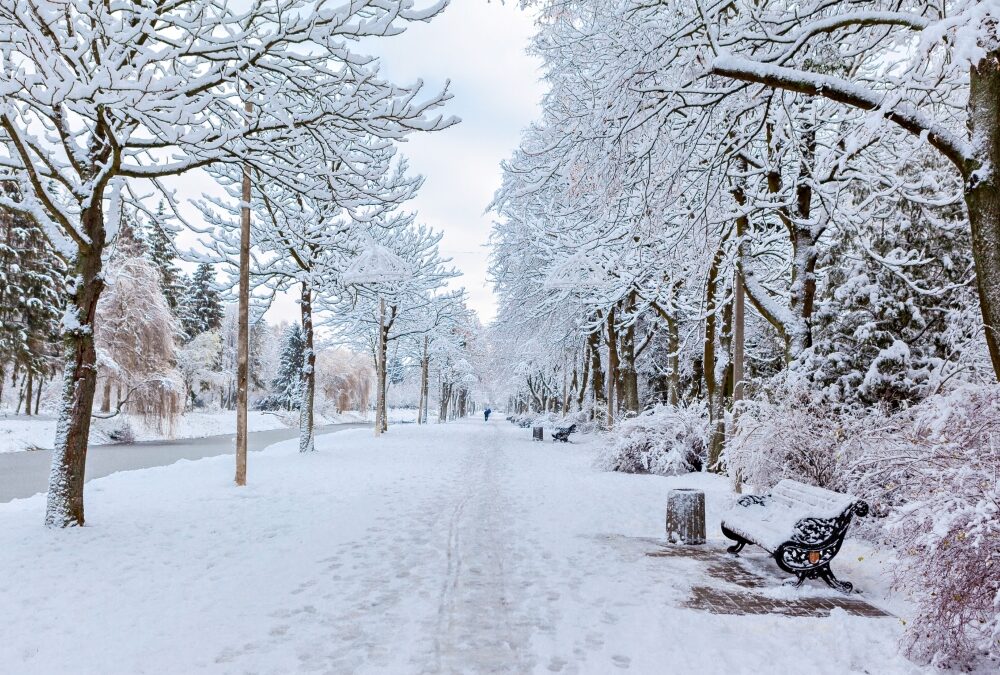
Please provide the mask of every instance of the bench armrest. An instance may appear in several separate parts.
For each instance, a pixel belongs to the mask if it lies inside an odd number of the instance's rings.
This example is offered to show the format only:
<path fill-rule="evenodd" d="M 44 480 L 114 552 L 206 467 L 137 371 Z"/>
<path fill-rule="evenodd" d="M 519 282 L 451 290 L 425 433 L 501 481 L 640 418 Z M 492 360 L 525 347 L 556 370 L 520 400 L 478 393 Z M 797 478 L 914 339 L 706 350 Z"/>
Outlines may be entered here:
<path fill-rule="evenodd" d="M 747 507 L 755 505 L 763 506 L 766 505 L 768 495 L 743 495 L 735 502 L 742 507 Z"/>

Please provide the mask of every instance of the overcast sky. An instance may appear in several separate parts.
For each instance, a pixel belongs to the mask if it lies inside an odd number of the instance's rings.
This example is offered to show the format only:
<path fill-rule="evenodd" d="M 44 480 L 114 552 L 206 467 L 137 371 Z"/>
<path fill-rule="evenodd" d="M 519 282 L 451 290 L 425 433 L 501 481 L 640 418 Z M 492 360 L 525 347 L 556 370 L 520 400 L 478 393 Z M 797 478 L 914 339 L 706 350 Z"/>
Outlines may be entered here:
<path fill-rule="evenodd" d="M 519 9 L 515 1 L 455 0 L 440 16 L 427 24 L 414 24 L 400 36 L 372 40 L 355 47 L 361 52 L 381 57 L 383 77 L 404 85 L 423 79 L 428 95 L 450 80 L 453 97 L 443 112 L 460 117 L 461 123 L 447 130 L 431 134 L 419 134 L 402 144 L 399 150 L 409 159 L 411 171 L 425 176 L 425 185 L 408 209 L 418 212 L 418 220 L 445 234 L 440 249 L 464 275 L 451 284 L 467 288 L 470 306 L 488 323 L 495 315 L 495 303 L 487 278 L 488 251 L 486 245 L 492 224 L 491 215 L 484 213 L 501 181 L 499 162 L 510 155 L 519 142 L 521 131 L 540 115 L 539 103 L 542 92 L 540 61 L 524 53 L 533 31 L 532 15 Z M 196 172 L 168 182 L 177 190 L 177 197 L 199 198 L 206 189 L 206 175 Z M 266 316 L 272 322 L 297 320 L 299 313 L 295 293 L 277 298 Z M 187 232 L 177 239 L 181 249 L 197 247 L 195 234 Z M 201 218 L 191 205 L 183 207 L 185 216 L 196 223 Z M 220 189 L 209 187 L 207 191 L 222 198 Z"/>
<path fill-rule="evenodd" d="M 502 5 L 498 0 L 453 0 L 443 14 L 427 24 L 415 24 L 402 35 L 369 41 L 358 50 L 381 57 L 383 76 L 403 85 L 423 79 L 430 94 L 450 79 L 453 97 L 444 112 L 460 117 L 463 122 L 443 132 L 417 135 L 401 145 L 401 152 L 409 159 L 411 171 L 426 176 L 423 188 L 409 208 L 418 212 L 420 221 L 444 233 L 441 250 L 464 275 L 451 284 L 467 288 L 470 305 L 486 323 L 495 316 L 495 303 L 487 278 L 488 251 L 486 245 L 492 223 L 491 216 L 484 212 L 500 182 L 500 161 L 509 156 L 520 140 L 520 132 L 540 114 L 539 101 L 543 91 L 539 61 L 524 53 L 533 30 L 532 17 L 511 2 Z M 300 313 L 293 294 L 277 298 L 266 316 L 272 322 L 296 320 Z M 203 178 L 189 176 L 176 182 L 181 191 L 197 198 L 204 187 Z M 193 235 L 181 237 L 181 245 L 192 245 Z M 197 218 L 193 209 L 185 209 L 189 217 Z"/>
<path fill-rule="evenodd" d="M 500 163 L 518 145 L 521 131 L 540 114 L 539 101 L 542 94 L 540 62 L 524 53 L 533 28 L 530 15 L 517 8 L 516 3 L 481 0 L 453 0 L 447 10 L 432 22 L 412 27 L 399 37 L 377 40 L 377 52 L 383 59 L 383 74 L 396 82 L 409 83 L 422 77 L 431 91 L 451 79 L 453 98 L 446 111 L 462 118 L 461 124 L 443 132 L 419 136 L 402 145 L 402 152 L 410 159 L 412 171 L 425 175 L 426 183 L 413 205 L 424 223 L 444 232 L 442 251 L 464 273 L 457 283 L 468 290 L 470 304 L 485 322 L 493 318 L 496 306 L 486 278 L 488 252 L 485 247 L 492 221 L 484 212 L 500 182 Z"/>

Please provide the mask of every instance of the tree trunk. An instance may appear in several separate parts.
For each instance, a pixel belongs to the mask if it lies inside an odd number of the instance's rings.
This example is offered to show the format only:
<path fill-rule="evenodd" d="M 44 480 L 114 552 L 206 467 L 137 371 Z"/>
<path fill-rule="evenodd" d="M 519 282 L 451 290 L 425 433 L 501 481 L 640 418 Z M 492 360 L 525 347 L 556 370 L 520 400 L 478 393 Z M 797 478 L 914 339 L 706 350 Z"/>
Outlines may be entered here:
<path fill-rule="evenodd" d="M 579 387 L 577 395 L 577 411 L 582 410 L 587 390 L 590 373 L 590 365 L 591 361 L 589 340 L 584 348 L 583 363 L 583 371 L 579 383 Z"/>
<path fill-rule="evenodd" d="M 608 312 L 606 323 L 607 331 L 608 355 L 607 392 L 607 425 L 608 429 L 613 428 L 615 408 L 615 389 L 617 384 L 618 374 L 618 356 L 617 333 L 615 323 L 615 312 L 613 306 Z"/>
<path fill-rule="evenodd" d="M 679 405 L 680 395 L 680 345 L 678 321 L 673 317 L 667 317 L 669 367 L 670 371 L 669 378 L 669 401 L 670 405 L 675 406 Z"/>
<path fill-rule="evenodd" d="M 635 342 L 636 324 L 632 319 L 622 335 L 621 342 L 620 357 L 621 363 L 619 407 L 630 413 L 637 414 L 639 409 L 638 375 L 636 369 L 636 357 Z M 626 308 L 628 315 L 633 315 L 635 308 L 635 294 L 633 291 L 628 298 Z"/>
<path fill-rule="evenodd" d="M 969 120 L 973 147 L 981 153 L 965 177 L 965 198 L 970 220 L 973 254 L 977 272 L 977 285 L 987 344 L 996 378 L 1000 381 L 1000 179 L 997 174 L 1000 170 L 1000 51 L 993 42 L 993 49 L 971 71 L 969 106 Z"/>
<path fill-rule="evenodd" d="M 426 425 L 428 421 L 429 399 L 429 362 L 430 358 L 428 352 L 428 340 L 425 335 L 424 342 L 424 349 L 422 361 L 421 397 L 423 402 L 422 423 Z"/>
<path fill-rule="evenodd" d="M 724 441 L 724 409 L 721 383 L 717 381 L 716 356 L 717 320 L 717 298 L 719 269 L 723 259 L 723 250 L 721 244 L 714 257 L 708 275 L 706 291 L 703 371 L 709 410 L 710 433 L 708 455 L 708 470 L 717 470 Z"/>
<path fill-rule="evenodd" d="M 381 352 L 379 361 L 381 366 L 380 379 L 380 409 L 381 431 L 385 433 L 388 429 L 387 412 L 387 365 L 388 333 L 390 329 L 390 324 L 385 321 L 385 309 L 384 300 L 380 300 L 380 348 Z M 395 309 L 391 312 L 395 317 Z"/>
<path fill-rule="evenodd" d="M 741 276 L 737 270 L 735 275 L 733 309 L 733 355 L 732 359 L 733 375 L 733 400 L 734 406 L 744 398 L 744 390 L 745 386 L 744 377 L 745 343 L 745 298 Z"/>
<path fill-rule="evenodd" d="M 590 354 L 591 364 L 591 382 L 594 399 L 594 413 L 596 419 L 597 409 L 605 399 L 604 374 L 600 355 L 601 337 L 598 329 L 588 335 L 588 349 Z"/>
<path fill-rule="evenodd" d="M 419 398 L 416 423 L 419 424 L 424 424 L 423 415 L 423 411 L 426 400 L 427 360 L 427 338 L 425 335 L 424 340 L 423 351 L 420 360 L 420 364 L 421 368 L 419 386 Z"/>
<path fill-rule="evenodd" d="M 374 433 L 377 438 L 382 435 L 382 399 L 385 390 L 382 376 L 383 370 L 382 366 L 383 352 L 381 341 L 383 336 L 384 316 L 384 301 L 380 299 L 379 306 L 379 314 L 378 335 L 375 347 L 376 353 L 376 388 L 375 421 Z"/>
<path fill-rule="evenodd" d="M 100 412 L 105 413 L 109 413 L 111 409 L 111 405 L 112 383 L 110 377 L 106 377 L 104 382 L 102 400 Z"/>
<path fill-rule="evenodd" d="M 248 375 L 249 361 L 249 282 L 251 178 L 249 165 L 244 164 L 242 175 L 241 196 L 241 226 L 239 260 L 239 287 L 238 310 L 236 394 L 236 460 L 235 483 L 239 487 L 246 485 L 247 461 Z M 248 101 L 245 105 L 248 121 L 252 108 L 252 104 Z"/>
<path fill-rule="evenodd" d="M 33 372 L 28 368 L 26 375 L 26 387 L 25 396 L 26 406 L 25 411 L 27 416 L 31 416 L 33 397 Z"/>
<path fill-rule="evenodd" d="M 63 323 L 64 358 L 63 393 L 54 445 L 47 500 L 45 524 L 52 527 L 83 526 L 85 522 L 83 497 L 86 458 L 93 405 L 97 385 L 94 321 L 98 300 L 104 286 L 101 260 L 105 238 L 101 196 L 97 196 L 90 206 L 81 213 L 81 225 L 91 244 L 78 250 L 69 278 L 76 282 L 68 286 L 67 318 Z"/>
<path fill-rule="evenodd" d="M 441 399 L 439 407 L 439 416 L 438 423 L 446 423 L 448 416 L 448 404 L 451 397 L 450 385 L 442 383 L 441 388 Z"/>
<path fill-rule="evenodd" d="M 34 414 L 37 416 L 39 413 L 40 400 L 45 380 L 45 376 L 40 376 L 38 384 L 36 385 L 35 404 L 35 410 Z"/>
<path fill-rule="evenodd" d="M 810 222 L 811 215 L 812 187 L 810 180 L 813 168 L 816 145 L 816 130 L 811 126 L 804 131 L 801 145 L 799 173 L 796 189 L 796 217 L 792 225 L 792 278 L 789 304 L 797 325 L 793 327 L 789 337 L 790 351 L 789 358 L 796 358 L 803 350 L 812 346 L 812 317 L 815 303 L 816 285 L 815 269 L 818 258 L 816 245 L 822 230 Z"/>
<path fill-rule="evenodd" d="M 305 281 L 301 283 L 301 314 L 304 342 L 303 368 L 301 374 L 301 395 L 299 429 L 299 452 L 311 452 L 315 450 L 314 441 L 314 409 L 315 387 L 315 367 L 316 357 L 314 349 L 314 335 L 312 314 L 311 289 Z"/>

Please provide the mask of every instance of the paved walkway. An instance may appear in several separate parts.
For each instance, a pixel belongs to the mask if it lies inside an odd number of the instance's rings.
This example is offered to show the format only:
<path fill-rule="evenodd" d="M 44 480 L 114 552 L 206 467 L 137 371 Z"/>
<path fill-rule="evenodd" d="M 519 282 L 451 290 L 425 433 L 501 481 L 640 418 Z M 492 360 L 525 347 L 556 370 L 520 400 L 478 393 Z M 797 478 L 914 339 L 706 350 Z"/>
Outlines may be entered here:
<path fill-rule="evenodd" d="M 832 595 L 824 589 L 824 594 L 810 594 L 811 586 L 800 589 L 785 588 L 781 585 L 790 577 L 781 574 L 769 557 L 754 554 L 753 550 L 746 550 L 737 558 L 718 545 L 690 546 L 668 544 L 646 554 L 656 558 L 689 558 L 700 562 L 708 576 L 722 584 L 692 586 L 690 597 L 681 603 L 683 607 L 717 614 L 740 615 L 774 614 L 801 617 L 828 617 L 832 609 L 841 609 L 852 615 L 868 617 L 889 617 L 888 613 L 864 600 L 859 594 L 845 595 Z M 776 597 L 767 593 L 770 588 L 789 592 L 783 597 Z"/>
<path fill-rule="evenodd" d="M 443 425 L 397 425 L 379 439 L 360 429 L 318 439 L 317 452 L 302 456 L 292 442 L 253 456 L 248 486 L 234 488 L 231 458 L 219 457 L 108 477 L 89 486 L 87 527 L 75 532 L 42 529 L 43 499 L 0 505 L 0 591 L 7 620 L 0 622 L 0 663 L 5 673 L 211 673 L 543 674 L 604 675 L 620 672 L 667 675 L 775 672 L 913 674 L 917 669 L 898 652 L 903 623 L 874 607 L 876 591 L 847 598 L 814 581 L 799 589 L 787 588 L 766 553 L 747 549 L 738 560 L 726 555 L 717 519 L 730 495 L 727 482 L 709 474 L 666 478 L 601 472 L 593 467 L 603 439 L 581 436 L 570 444 L 532 442 L 530 430 L 480 419 Z M 711 533 L 702 547 L 665 546 L 663 519 L 667 492 L 675 486 L 705 489 Z M 837 573 L 864 588 L 876 562 L 844 561 Z"/>

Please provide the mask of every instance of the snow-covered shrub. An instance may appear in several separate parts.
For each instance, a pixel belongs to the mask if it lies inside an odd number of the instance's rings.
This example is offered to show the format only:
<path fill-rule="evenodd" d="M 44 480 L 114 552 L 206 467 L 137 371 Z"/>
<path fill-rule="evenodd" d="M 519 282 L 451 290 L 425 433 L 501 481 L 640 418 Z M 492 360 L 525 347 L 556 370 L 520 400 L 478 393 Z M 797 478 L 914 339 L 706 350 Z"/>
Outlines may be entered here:
<path fill-rule="evenodd" d="M 982 359 L 981 319 L 975 289 L 967 274 L 972 264 L 968 225 L 964 213 L 953 204 L 933 205 L 933 200 L 902 201 L 895 216 L 882 223 L 872 223 L 862 238 L 853 227 L 832 226 L 828 233 L 830 246 L 822 249 L 820 264 L 826 271 L 819 283 L 813 320 L 813 343 L 791 363 L 791 374 L 815 391 L 822 393 L 832 405 L 861 406 L 895 411 L 918 403 L 948 381 L 977 379 L 977 374 L 991 376 L 988 358 Z M 919 161 L 905 170 L 916 175 L 923 170 Z M 914 287 L 933 289 L 938 292 L 914 292 Z"/>
<path fill-rule="evenodd" d="M 886 527 L 887 538 L 901 551 L 896 587 L 909 593 L 917 602 L 919 614 L 907 633 L 909 652 L 916 658 L 939 665 L 965 665 L 979 657 L 1000 658 L 1000 385 L 985 387 L 964 386 L 946 395 L 932 397 L 910 410 L 897 413 L 888 424 L 866 435 L 867 452 L 853 464 L 856 491 L 891 507 Z"/>
<path fill-rule="evenodd" d="M 787 478 L 813 485 L 835 489 L 842 486 L 841 476 L 846 470 L 860 423 L 858 419 L 848 414 L 836 415 L 820 396 L 803 387 L 785 384 L 761 399 L 745 402 L 739 412 L 735 423 L 736 431 L 725 450 L 723 459 L 730 475 L 736 481 L 749 484 L 759 491 L 765 491 L 781 480 Z"/>
<path fill-rule="evenodd" d="M 134 431 L 131 425 L 127 422 L 122 422 L 120 425 L 108 433 L 109 440 L 117 444 L 131 445 L 135 443 L 136 439 Z"/>
<path fill-rule="evenodd" d="M 661 475 L 672 475 L 701 470 L 704 463 L 708 437 L 708 419 L 706 407 L 702 401 L 687 405 L 658 405 L 633 418 L 625 420 L 609 435 L 615 442 L 599 460 L 599 466 L 606 470 L 633 473 L 649 473 Z"/>

